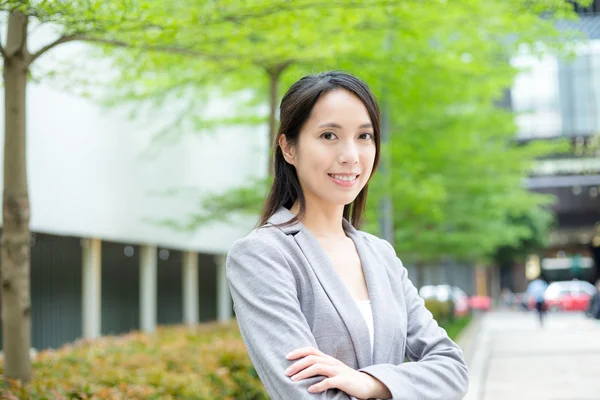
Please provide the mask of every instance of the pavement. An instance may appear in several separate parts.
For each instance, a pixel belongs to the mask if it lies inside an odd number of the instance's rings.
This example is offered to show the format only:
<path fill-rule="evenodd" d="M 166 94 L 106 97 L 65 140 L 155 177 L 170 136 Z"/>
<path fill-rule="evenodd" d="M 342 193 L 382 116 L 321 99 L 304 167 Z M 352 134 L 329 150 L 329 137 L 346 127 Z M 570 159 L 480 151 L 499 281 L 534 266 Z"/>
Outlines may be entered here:
<path fill-rule="evenodd" d="M 548 313 L 545 325 L 541 327 L 535 313 L 527 311 L 495 311 L 478 315 L 458 340 L 464 351 L 470 374 L 470 390 L 464 400 L 600 400 L 600 321 L 591 319 L 579 312 L 564 312 Z"/>

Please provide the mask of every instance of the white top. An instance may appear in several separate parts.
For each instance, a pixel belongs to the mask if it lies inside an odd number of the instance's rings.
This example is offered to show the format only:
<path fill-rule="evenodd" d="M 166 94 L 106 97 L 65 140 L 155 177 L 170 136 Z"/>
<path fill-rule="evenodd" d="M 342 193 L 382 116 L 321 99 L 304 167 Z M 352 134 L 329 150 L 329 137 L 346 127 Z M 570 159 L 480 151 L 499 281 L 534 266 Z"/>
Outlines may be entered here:
<path fill-rule="evenodd" d="M 373 354 L 374 338 L 374 327 L 372 309 L 370 300 L 355 300 L 367 324 L 368 329 L 370 334 L 371 348 L 371 354 Z"/>

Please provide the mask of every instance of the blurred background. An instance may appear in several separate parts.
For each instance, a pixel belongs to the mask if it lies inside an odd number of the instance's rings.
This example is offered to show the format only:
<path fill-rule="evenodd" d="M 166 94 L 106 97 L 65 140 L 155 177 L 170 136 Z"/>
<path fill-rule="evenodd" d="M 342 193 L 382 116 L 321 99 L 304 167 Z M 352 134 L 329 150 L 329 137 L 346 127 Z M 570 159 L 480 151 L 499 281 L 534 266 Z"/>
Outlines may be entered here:
<path fill-rule="evenodd" d="M 2 395 L 8 398 L 267 398 L 240 341 L 224 272 L 227 248 L 254 228 L 272 173 L 269 158 L 278 123 L 278 104 L 288 87 L 303 75 L 337 69 L 357 75 L 377 94 L 382 113 L 382 165 L 370 184 L 368 212 L 364 229 L 391 242 L 434 317 L 463 348 L 472 373 L 471 399 L 600 399 L 593 390 L 600 368 L 600 303 L 598 299 L 600 266 L 600 1 L 525 0 L 343 1 L 280 0 L 98 1 L 0 1 L 1 52 L 4 62 L 4 191 L 2 239 Z M 536 316 L 536 299 L 527 286 L 538 277 L 549 285 L 544 294 L 546 317 L 542 325 Z"/>

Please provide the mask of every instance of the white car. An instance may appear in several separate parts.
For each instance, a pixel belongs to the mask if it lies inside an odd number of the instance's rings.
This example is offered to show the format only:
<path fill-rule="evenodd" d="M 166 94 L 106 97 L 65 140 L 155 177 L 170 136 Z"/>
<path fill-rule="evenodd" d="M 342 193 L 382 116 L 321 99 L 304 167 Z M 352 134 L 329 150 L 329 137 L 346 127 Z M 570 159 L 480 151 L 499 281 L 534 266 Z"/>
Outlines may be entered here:
<path fill-rule="evenodd" d="M 468 295 L 463 290 L 456 286 L 444 284 L 445 285 L 426 285 L 421 287 L 418 292 L 419 296 L 426 300 L 427 299 L 434 299 L 441 302 L 452 300 L 454 303 L 455 315 L 464 315 L 468 313 L 469 309 Z"/>
<path fill-rule="evenodd" d="M 579 311 L 585 311 L 588 306 L 590 298 L 596 293 L 597 289 L 589 282 L 577 280 L 559 281 L 551 283 L 544 292 L 544 300 L 550 310 Z"/>

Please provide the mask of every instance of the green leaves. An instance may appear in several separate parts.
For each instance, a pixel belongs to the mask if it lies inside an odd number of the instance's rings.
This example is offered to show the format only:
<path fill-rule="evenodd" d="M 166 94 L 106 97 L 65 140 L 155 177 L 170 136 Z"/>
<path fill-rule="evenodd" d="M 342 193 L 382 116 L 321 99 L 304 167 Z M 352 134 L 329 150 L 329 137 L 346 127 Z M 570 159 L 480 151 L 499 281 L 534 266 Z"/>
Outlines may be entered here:
<path fill-rule="evenodd" d="M 33 379 L 28 385 L 18 385 L 16 389 L 4 390 L 0 387 L 0 398 L 35 399 L 58 398 L 81 399 L 187 399 L 191 400 L 214 399 L 235 399 L 244 398 L 267 399 L 266 393 L 248 356 L 237 326 L 234 322 L 223 324 L 202 324 L 192 328 L 180 326 L 159 328 L 155 334 L 151 335 L 135 332 L 115 337 L 105 337 L 91 341 L 84 341 L 55 350 L 40 352 L 34 361 L 35 374 Z"/>
<path fill-rule="evenodd" d="M 500 246 L 512 245 L 531 236 L 531 229 L 511 217 L 539 211 L 550 199 L 528 193 L 522 184 L 535 158 L 564 149 L 561 144 L 514 145 L 515 128 L 512 113 L 497 106 L 518 71 L 509 62 L 517 52 L 569 51 L 571 34 L 556 31 L 555 21 L 575 17 L 568 2 L 549 0 L 511 0 L 407 1 L 379 0 L 318 2 L 313 0 L 171 1 L 121 0 L 115 2 L 91 1 L 29 2 L 22 6 L 36 22 L 55 24 L 63 37 L 75 37 L 99 44 L 97 55 L 112 61 L 111 92 L 104 102 L 113 105 L 129 104 L 133 111 L 147 117 L 167 104 L 178 104 L 181 111 L 155 133 L 154 151 L 183 134 L 212 131 L 217 125 L 261 124 L 269 120 L 263 109 L 270 99 L 268 70 L 280 65 L 286 65 L 276 84 L 280 92 L 303 75 L 330 69 L 343 69 L 358 76 L 368 83 L 389 110 L 390 142 L 384 149 L 390 162 L 388 176 L 376 176 L 372 182 L 367 229 L 377 232 L 378 207 L 384 194 L 392 196 L 397 250 L 403 257 L 416 260 L 434 260 L 448 256 L 472 260 L 486 259 Z M 231 214 L 256 214 L 266 191 L 264 180 L 260 178 L 233 192 L 201 195 L 199 212 L 185 221 L 161 221 L 176 229 L 188 229 Z M 206 106 L 214 96 L 231 100 L 228 115 L 207 115 Z"/>
<path fill-rule="evenodd" d="M 512 217 L 543 212 L 541 208 L 552 199 L 527 192 L 522 185 L 534 158 L 565 149 L 563 144 L 514 145 L 513 141 L 516 131 L 512 113 L 497 106 L 517 72 L 508 62 L 518 51 L 567 51 L 569 45 L 554 27 L 555 19 L 573 16 L 566 2 L 542 1 L 496 1 L 466 0 L 453 2 L 408 2 L 388 1 L 319 5 L 307 1 L 267 4 L 258 1 L 246 3 L 248 9 L 232 10 L 226 5 L 205 21 L 212 21 L 198 33 L 195 27 L 182 27 L 173 46 L 184 44 L 214 57 L 191 57 L 154 53 L 134 54 L 122 52 L 118 64 L 128 75 L 118 83 L 121 89 L 142 82 L 140 98 L 163 98 L 160 88 L 184 87 L 198 93 L 214 93 L 235 98 L 243 91 L 251 96 L 238 103 L 237 115 L 251 116 L 255 105 L 266 104 L 269 98 L 267 72 L 274 65 L 287 64 L 278 84 L 283 90 L 303 75 L 329 69 L 341 69 L 357 75 L 367 82 L 381 99 L 384 92 L 391 127 L 390 142 L 383 150 L 390 161 L 389 174 L 377 176 L 372 180 L 367 229 L 377 233 L 379 204 L 384 195 L 390 195 L 393 201 L 396 249 L 403 258 L 416 261 L 432 261 L 448 256 L 468 260 L 483 260 L 490 257 L 499 246 L 512 246 L 532 236 L 531 228 Z M 183 222 L 167 221 L 169 226 L 188 229 L 228 215 L 257 213 L 266 192 L 264 182 L 258 181 L 224 194 L 203 196 L 198 207 L 203 211 Z M 128 92 L 128 99 L 136 101 L 136 93 Z M 221 76 L 218 82 L 209 78 L 214 74 Z M 204 118 L 196 113 L 193 118 L 200 122 Z M 150 73 L 152 80 L 139 79 Z M 189 37 L 198 38 L 192 45 Z"/>

